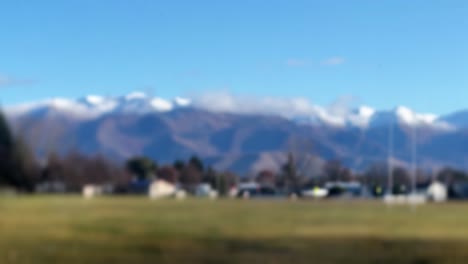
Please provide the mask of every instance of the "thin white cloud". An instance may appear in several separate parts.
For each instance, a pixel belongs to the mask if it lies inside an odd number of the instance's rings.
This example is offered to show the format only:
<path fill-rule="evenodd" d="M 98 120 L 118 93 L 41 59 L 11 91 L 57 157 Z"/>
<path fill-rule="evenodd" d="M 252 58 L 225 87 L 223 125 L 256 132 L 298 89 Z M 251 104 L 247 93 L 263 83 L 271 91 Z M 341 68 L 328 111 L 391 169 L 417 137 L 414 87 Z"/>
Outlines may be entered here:
<path fill-rule="evenodd" d="M 346 61 L 345 58 L 336 56 L 334 57 L 332 57 L 322 60 L 321 64 L 327 66 L 334 66 L 343 64 Z"/>
<path fill-rule="evenodd" d="M 33 83 L 35 81 L 28 79 L 22 79 L 13 77 L 8 75 L 2 74 L 0 72 L 0 88 L 2 88 L 20 85 L 25 85 Z"/>
<path fill-rule="evenodd" d="M 347 114 L 348 113 L 353 109 L 354 109 L 358 100 L 359 99 L 354 96 L 350 95 L 344 95 L 339 97 L 334 101 L 327 107 L 328 112 L 334 115 L 342 116 Z"/>
<path fill-rule="evenodd" d="M 305 60 L 293 58 L 291 58 L 286 61 L 286 65 L 289 67 L 302 67 L 307 65 L 307 61 Z"/>
<path fill-rule="evenodd" d="M 279 115 L 287 117 L 291 117 L 299 115 L 307 115 L 314 111 L 314 105 L 308 100 L 304 98 L 285 98 L 263 97 L 241 96 L 234 95 L 226 91 L 215 91 L 196 96 L 193 100 L 193 105 L 200 108 L 211 111 L 218 112 L 249 114 L 268 114 Z"/>
<path fill-rule="evenodd" d="M 193 98 L 193 106 L 202 109 L 213 112 L 231 113 L 240 114 L 254 114 L 275 115 L 287 118 L 303 118 L 326 123 L 335 126 L 343 126 L 350 122 L 365 126 L 368 122 L 371 116 L 365 116 L 365 120 L 360 120 L 364 117 L 353 115 L 353 108 L 356 98 L 352 96 L 344 96 L 340 97 L 326 108 L 312 103 L 309 99 L 301 97 L 291 98 L 259 97 L 234 95 L 228 91 L 215 91 L 198 95 Z"/>

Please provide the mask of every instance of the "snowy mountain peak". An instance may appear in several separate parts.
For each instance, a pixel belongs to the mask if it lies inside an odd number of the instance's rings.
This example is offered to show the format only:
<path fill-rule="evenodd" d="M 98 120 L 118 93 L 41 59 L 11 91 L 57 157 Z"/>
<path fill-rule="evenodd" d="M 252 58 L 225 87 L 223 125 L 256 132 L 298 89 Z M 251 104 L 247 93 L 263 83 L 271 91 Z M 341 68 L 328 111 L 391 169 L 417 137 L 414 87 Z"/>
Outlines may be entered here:
<path fill-rule="evenodd" d="M 44 102 L 45 103 L 52 107 L 59 109 L 68 109 L 72 108 L 76 106 L 74 102 L 71 100 L 70 100 L 63 98 L 52 98 Z"/>
<path fill-rule="evenodd" d="M 190 105 L 191 105 L 191 100 L 186 98 L 178 97 L 177 96 L 174 100 L 174 101 L 177 106 L 186 107 Z"/>
<path fill-rule="evenodd" d="M 358 108 L 358 114 L 363 117 L 366 118 L 371 118 L 376 112 L 376 110 L 370 107 L 366 106 L 362 106 Z"/>
<path fill-rule="evenodd" d="M 179 108 L 192 107 L 215 112 L 227 112 L 241 114 L 263 114 L 280 116 L 302 124 L 310 124 L 321 125 L 339 128 L 352 127 L 363 129 L 387 125 L 391 122 L 396 122 L 401 125 L 412 126 L 416 125 L 441 130 L 451 130 L 458 126 L 445 119 L 441 119 L 436 115 L 418 113 L 405 106 L 398 106 L 392 111 L 378 111 L 368 106 L 363 106 L 353 109 L 347 109 L 343 107 L 324 107 L 312 104 L 304 99 L 277 99 L 271 98 L 252 100 L 230 96 L 220 97 L 214 96 L 204 100 L 197 98 L 192 99 L 176 97 L 171 100 L 167 100 L 163 98 L 149 96 L 141 92 L 134 92 L 118 97 L 106 97 L 95 95 L 89 95 L 75 100 L 63 98 L 52 98 L 32 103 L 28 103 L 7 107 L 5 110 L 8 115 L 17 116 L 32 114 L 36 115 L 64 114 L 74 116 L 81 119 L 92 119 L 110 113 L 129 113 L 140 114 L 156 112 L 168 112 Z"/>
<path fill-rule="evenodd" d="M 425 114 L 415 113 L 414 111 L 407 107 L 402 106 L 398 106 L 395 110 L 396 115 L 399 119 L 399 121 L 409 125 L 433 124 L 437 121 L 438 117 L 437 115 L 431 114 Z"/>
<path fill-rule="evenodd" d="M 105 100 L 105 98 L 100 96 L 94 95 L 89 95 L 85 97 L 84 100 L 85 101 L 90 104 L 93 105 L 97 105 L 103 103 Z"/>
<path fill-rule="evenodd" d="M 410 125 L 414 125 L 418 123 L 418 118 L 414 112 L 410 108 L 403 106 L 399 106 L 395 109 L 395 113 L 399 120 L 400 121 L 406 124 Z"/>
<path fill-rule="evenodd" d="M 150 100 L 150 105 L 157 111 L 165 112 L 173 110 L 173 104 L 169 101 L 165 100 L 161 98 L 154 98 Z"/>
<path fill-rule="evenodd" d="M 125 97 L 126 101 L 127 100 L 144 99 L 148 97 L 147 96 L 145 93 L 141 92 L 133 92 L 128 94 Z"/>

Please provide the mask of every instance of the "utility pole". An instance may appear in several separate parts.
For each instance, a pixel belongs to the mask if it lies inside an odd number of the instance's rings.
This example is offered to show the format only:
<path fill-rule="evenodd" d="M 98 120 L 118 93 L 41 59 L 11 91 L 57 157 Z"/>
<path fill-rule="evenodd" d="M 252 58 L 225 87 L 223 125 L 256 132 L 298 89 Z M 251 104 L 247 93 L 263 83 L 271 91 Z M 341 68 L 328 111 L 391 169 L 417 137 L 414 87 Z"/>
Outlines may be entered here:
<path fill-rule="evenodd" d="M 412 138 L 411 142 L 412 150 L 412 177 L 411 182 L 412 194 L 415 194 L 416 192 L 416 188 L 417 168 L 417 154 L 416 139 L 417 141 L 416 134 L 416 125 L 415 123 L 412 127 Z"/>
<path fill-rule="evenodd" d="M 394 141 L 394 123 L 392 119 L 389 125 L 388 149 L 388 165 L 387 163 L 388 171 L 388 178 L 387 195 L 392 195 L 393 193 L 393 147 Z"/>

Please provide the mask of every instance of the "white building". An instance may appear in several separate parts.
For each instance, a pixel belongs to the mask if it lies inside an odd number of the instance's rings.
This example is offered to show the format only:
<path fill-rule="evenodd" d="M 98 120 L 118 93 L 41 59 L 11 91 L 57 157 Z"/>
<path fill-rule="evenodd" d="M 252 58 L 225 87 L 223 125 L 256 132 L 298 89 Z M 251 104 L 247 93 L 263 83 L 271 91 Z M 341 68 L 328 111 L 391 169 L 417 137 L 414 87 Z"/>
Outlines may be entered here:
<path fill-rule="evenodd" d="M 187 194 L 185 190 L 183 190 L 179 189 L 178 191 L 177 189 L 174 195 L 177 200 L 184 200 L 187 196 Z"/>
<path fill-rule="evenodd" d="M 203 197 L 207 197 L 211 199 L 214 199 L 218 197 L 218 193 L 217 191 L 212 189 L 211 186 L 211 185 L 203 183 L 198 185 L 195 192 L 196 196 Z"/>
<path fill-rule="evenodd" d="M 436 202 L 442 202 L 446 201 L 448 197 L 448 193 L 447 188 L 443 183 L 436 181 L 435 181 L 428 187 L 427 192 L 427 196 L 429 200 Z"/>
<path fill-rule="evenodd" d="M 162 180 L 155 180 L 150 184 L 148 192 L 150 198 L 153 199 L 157 199 L 170 197 L 175 195 L 177 190 L 175 185 L 166 181 Z"/>
<path fill-rule="evenodd" d="M 84 198 L 91 198 L 102 195 L 103 194 L 103 190 L 101 186 L 89 184 L 84 186 L 83 185 L 82 194 Z"/>

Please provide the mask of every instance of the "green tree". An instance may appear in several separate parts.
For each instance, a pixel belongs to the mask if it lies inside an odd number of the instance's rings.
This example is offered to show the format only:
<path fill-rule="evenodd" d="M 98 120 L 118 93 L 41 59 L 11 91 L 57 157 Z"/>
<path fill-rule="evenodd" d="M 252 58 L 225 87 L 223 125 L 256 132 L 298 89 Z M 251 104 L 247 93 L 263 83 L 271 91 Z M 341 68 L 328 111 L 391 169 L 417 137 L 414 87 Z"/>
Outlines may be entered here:
<path fill-rule="evenodd" d="M 0 115 L 0 146 L 2 151 L 9 151 L 13 148 L 14 142 L 14 138 L 8 125 L 8 123 L 5 117 L 1 112 Z"/>
<path fill-rule="evenodd" d="M 217 184 L 218 172 L 215 170 L 210 166 L 209 166 L 206 171 L 203 175 L 202 180 L 202 182 L 207 183 L 211 185 L 211 187 L 216 188 Z"/>
<path fill-rule="evenodd" d="M 25 141 L 19 138 L 16 138 L 15 141 L 14 153 L 13 154 L 15 166 L 17 170 L 18 176 L 21 183 L 21 188 L 27 191 L 33 191 L 36 183 L 40 180 L 41 173 L 41 169 L 37 161 L 33 152 Z"/>
<path fill-rule="evenodd" d="M 179 173 L 182 172 L 185 166 L 185 162 L 182 160 L 176 160 L 173 164 L 173 166 Z"/>
<path fill-rule="evenodd" d="M 149 179 L 154 175 L 158 168 L 157 163 L 150 159 L 146 157 L 136 157 L 129 159 L 126 164 L 126 167 L 128 171 L 132 173 L 137 177 L 140 179 Z"/>
<path fill-rule="evenodd" d="M 204 166 L 203 161 L 197 156 L 195 155 L 190 158 L 189 163 L 190 164 L 196 169 L 200 172 L 203 172 L 204 170 Z"/>
<path fill-rule="evenodd" d="M 436 177 L 436 179 L 448 185 L 449 185 L 456 182 L 463 182 L 468 181 L 468 175 L 466 172 L 452 168 L 448 167 L 446 167 L 439 171 Z"/>
<path fill-rule="evenodd" d="M 39 174 L 39 170 L 34 156 L 26 145 L 22 140 L 15 138 L 4 115 L 0 112 L 0 185 L 5 185 L 13 187 L 23 191 L 33 191 L 34 187 L 34 183 Z"/>

